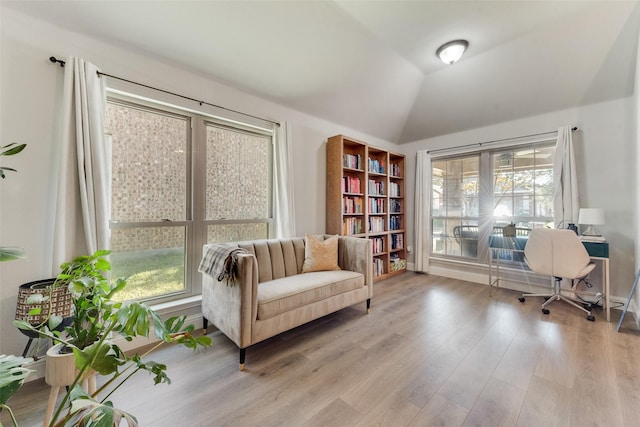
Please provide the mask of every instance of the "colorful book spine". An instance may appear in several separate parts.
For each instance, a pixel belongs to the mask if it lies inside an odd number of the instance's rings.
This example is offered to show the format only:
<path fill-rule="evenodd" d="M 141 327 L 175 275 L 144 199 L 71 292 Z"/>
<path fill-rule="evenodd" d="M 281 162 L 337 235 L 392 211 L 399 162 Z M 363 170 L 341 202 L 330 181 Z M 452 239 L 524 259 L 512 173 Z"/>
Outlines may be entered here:
<path fill-rule="evenodd" d="M 389 196 L 392 197 L 401 197 L 400 184 L 394 182 L 390 182 L 389 185 Z"/>
<path fill-rule="evenodd" d="M 363 234 L 362 219 L 360 218 L 344 218 L 343 223 L 343 234 L 346 235 Z"/>
<path fill-rule="evenodd" d="M 384 239 L 380 237 L 373 237 L 375 238 L 371 238 L 373 250 L 373 255 L 377 255 L 381 254 L 385 252 L 384 243 Z"/>
<path fill-rule="evenodd" d="M 358 153 L 358 155 L 348 154 L 344 154 L 343 157 L 343 167 L 354 169 L 361 170 L 361 157 Z"/>
<path fill-rule="evenodd" d="M 391 234 L 391 248 L 392 250 L 399 249 L 403 249 L 404 247 L 404 235 L 402 234 Z"/>
<path fill-rule="evenodd" d="M 369 172 L 383 174 L 385 174 L 385 162 L 374 159 L 369 158 L 368 161 L 368 168 Z"/>
<path fill-rule="evenodd" d="M 361 194 L 361 186 L 360 179 L 355 177 L 345 176 L 342 180 L 342 193 L 348 193 Z"/>
<path fill-rule="evenodd" d="M 345 196 L 343 199 L 343 213 L 350 214 L 358 214 L 363 213 L 363 200 L 361 197 Z"/>
<path fill-rule="evenodd" d="M 385 207 L 384 205 L 385 199 L 379 198 L 369 198 L 369 208 L 368 212 L 371 213 L 378 214 L 385 213 Z"/>
<path fill-rule="evenodd" d="M 369 180 L 368 183 L 368 194 L 371 195 L 385 195 L 385 184 L 386 183 L 373 180 Z"/>
<path fill-rule="evenodd" d="M 389 199 L 389 212 L 392 213 L 402 213 L 402 208 L 400 200 L 393 199 Z"/>
<path fill-rule="evenodd" d="M 389 221 L 389 230 L 398 230 L 402 229 L 401 218 L 400 216 L 395 215 L 391 215 Z"/>
<path fill-rule="evenodd" d="M 385 230 L 385 222 L 383 217 L 369 217 L 368 220 L 369 232 L 374 233 L 384 232 Z"/>

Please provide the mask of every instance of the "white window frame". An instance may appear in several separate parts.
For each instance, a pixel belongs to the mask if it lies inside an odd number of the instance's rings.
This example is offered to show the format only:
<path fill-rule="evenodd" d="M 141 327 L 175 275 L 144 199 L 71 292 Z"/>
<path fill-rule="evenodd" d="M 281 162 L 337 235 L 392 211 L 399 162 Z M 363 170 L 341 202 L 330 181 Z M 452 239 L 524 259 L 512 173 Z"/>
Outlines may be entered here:
<path fill-rule="evenodd" d="M 110 229 L 125 228 L 175 226 L 185 226 L 185 287 L 182 291 L 139 299 L 144 302 L 159 306 L 199 297 L 202 289 L 202 276 L 197 270 L 202 256 L 203 245 L 207 243 L 207 225 L 218 224 L 267 223 L 267 238 L 271 235 L 273 228 L 273 206 L 274 202 L 273 175 L 273 157 L 274 133 L 272 129 L 221 117 L 199 111 L 165 103 L 116 90 L 109 90 L 107 101 L 135 108 L 141 108 L 163 114 L 175 115 L 189 119 L 190 123 L 189 139 L 187 145 L 187 177 L 186 188 L 187 194 L 186 219 L 182 221 L 167 221 L 143 223 L 110 222 Z M 269 152 L 269 196 L 268 218 L 248 220 L 206 220 L 206 156 L 197 153 L 206 153 L 206 129 L 207 123 L 235 131 L 270 137 L 271 145 Z"/>
<path fill-rule="evenodd" d="M 434 251 L 436 245 L 431 245 L 430 259 L 460 261 L 488 265 L 490 253 L 488 245 L 488 237 L 492 232 L 494 224 L 496 220 L 493 215 L 493 197 L 494 193 L 493 184 L 493 171 L 492 154 L 536 147 L 537 148 L 554 146 L 555 139 L 544 139 L 518 143 L 505 143 L 498 146 L 484 149 L 464 150 L 432 156 L 431 163 L 433 169 L 433 162 L 452 159 L 458 159 L 475 155 L 479 155 L 479 182 L 478 189 L 479 205 L 477 257 L 468 257 L 438 253 Z M 434 219 L 446 218 L 442 216 L 434 216 L 432 211 L 429 219 L 431 223 L 429 238 L 434 241 L 433 223 Z M 538 222 L 542 219 L 548 219 L 552 222 L 554 218 L 540 217 L 517 217 L 512 218 L 521 218 L 533 222 Z M 430 203 L 433 207 L 433 173 L 429 191 Z M 470 219 L 462 216 L 462 220 Z"/>

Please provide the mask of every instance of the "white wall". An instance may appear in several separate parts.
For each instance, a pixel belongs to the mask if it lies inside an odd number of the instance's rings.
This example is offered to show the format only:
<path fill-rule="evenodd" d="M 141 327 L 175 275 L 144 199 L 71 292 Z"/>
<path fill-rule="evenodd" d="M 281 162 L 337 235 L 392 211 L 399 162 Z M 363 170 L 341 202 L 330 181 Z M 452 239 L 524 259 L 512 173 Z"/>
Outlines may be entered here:
<path fill-rule="evenodd" d="M 580 129 L 575 135 L 581 179 L 581 203 L 585 206 L 602 206 L 605 210 L 607 224 L 601 228 L 611 243 L 611 278 L 613 295 L 626 298 L 634 276 L 634 243 L 640 236 L 635 212 L 640 211 L 635 185 L 640 184 L 635 172 L 640 156 L 636 147 L 640 142 L 635 135 L 634 99 L 625 99 L 538 116 L 399 146 L 287 108 L 227 86 L 202 74 L 122 46 L 106 43 L 35 20 L 3 7 L 0 1 L 0 146 L 14 141 L 27 143 L 28 147 L 20 156 L 10 159 L 11 166 L 20 170 L 0 183 L 0 244 L 22 246 L 28 254 L 28 259 L 0 264 L 0 353 L 20 353 L 27 340 L 12 325 L 18 284 L 51 276 L 51 194 L 53 186 L 55 151 L 53 147 L 63 71 L 48 61 L 49 56 L 78 56 L 99 65 L 105 72 L 270 119 L 289 121 L 292 126 L 295 187 L 296 229 L 298 235 L 323 232 L 325 227 L 325 144 L 327 137 L 342 133 L 378 146 L 407 154 L 407 238 L 413 246 L 413 195 L 416 151 L 510 137 L 551 130 L 566 124 L 578 125 Z M 158 97 L 152 92 L 138 92 L 142 95 Z M 181 105 L 179 100 L 162 97 L 168 101 Z M 640 293 L 635 300 L 640 304 Z"/>
<path fill-rule="evenodd" d="M 579 183 L 579 202 L 582 207 L 603 207 L 606 224 L 598 228 L 607 238 L 610 245 L 610 266 L 611 296 L 626 299 L 634 278 L 636 232 L 633 225 L 638 208 L 636 204 L 636 169 L 637 159 L 635 153 L 636 138 L 635 134 L 634 99 L 630 97 L 579 108 L 574 108 L 424 140 L 401 146 L 400 150 L 407 155 L 407 193 L 413 194 L 415 187 L 415 154 L 418 150 L 442 148 L 552 131 L 563 125 L 578 126 L 579 130 L 573 133 Z M 413 246 L 414 222 L 410 214 L 407 226 L 407 238 Z M 407 205 L 408 212 L 413 212 L 413 197 L 409 197 Z"/>
<path fill-rule="evenodd" d="M 27 340 L 12 324 L 18 285 L 51 276 L 51 194 L 53 189 L 56 123 L 63 73 L 60 67 L 49 62 L 48 58 L 53 55 L 62 59 L 68 56 L 81 57 L 98 65 L 105 72 L 237 110 L 279 121 L 284 120 L 292 124 L 295 187 L 294 191 L 297 234 L 325 232 L 325 168 L 326 138 L 342 133 L 384 148 L 396 147 L 390 143 L 284 107 L 222 84 L 201 74 L 124 47 L 106 43 L 50 25 L 2 7 L 1 1 L 1 71 L 0 90 L 1 94 L 0 137 L 1 145 L 14 141 L 28 144 L 27 148 L 19 157 L 11 158 L 11 165 L 20 171 L 0 183 L 0 243 L 24 247 L 28 255 L 27 259 L 0 264 L 0 353 L 20 353 Z M 180 100 L 162 96 L 167 102 L 196 108 Z M 138 94 L 158 98 L 160 94 L 133 88 Z"/>

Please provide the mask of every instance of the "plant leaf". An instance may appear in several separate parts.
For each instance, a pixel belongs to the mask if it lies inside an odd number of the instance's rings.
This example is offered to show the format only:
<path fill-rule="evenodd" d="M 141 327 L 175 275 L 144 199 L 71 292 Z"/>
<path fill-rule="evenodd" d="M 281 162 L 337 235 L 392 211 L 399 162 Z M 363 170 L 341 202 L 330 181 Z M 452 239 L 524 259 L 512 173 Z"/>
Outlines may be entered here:
<path fill-rule="evenodd" d="M 24 381 L 33 371 L 22 367 L 22 365 L 31 361 L 34 359 L 10 355 L 0 355 L 0 404 L 4 405 L 9 399 L 21 386 Z"/>
<path fill-rule="evenodd" d="M 124 411 L 114 408 L 112 402 L 109 401 L 101 403 L 88 397 L 75 399 L 71 403 L 70 413 L 77 415 L 73 425 L 89 426 L 94 427 L 108 427 L 119 426 L 122 419 L 126 419 L 128 427 L 133 427 L 138 426 L 137 419 L 133 416 Z"/>
<path fill-rule="evenodd" d="M 124 364 L 126 361 L 119 358 L 115 352 L 111 351 L 112 347 L 110 343 L 106 341 L 98 341 L 81 350 L 77 348 L 73 348 L 76 366 L 79 370 L 85 368 L 92 369 L 103 375 L 108 375 L 116 372 L 118 367 Z"/>
<path fill-rule="evenodd" d="M 26 144 L 22 144 L 13 143 L 0 147 L 0 149 L 7 149 L 3 151 L 0 151 L 0 155 L 8 156 L 17 154 L 21 152 L 26 146 Z"/>
<path fill-rule="evenodd" d="M 48 326 L 50 330 L 54 330 L 61 324 L 63 320 L 62 316 L 56 314 L 52 314 L 49 318 L 48 322 Z"/>
<path fill-rule="evenodd" d="M 144 362 L 136 355 L 131 359 L 137 364 L 140 369 L 146 370 L 154 375 L 154 385 L 161 383 L 171 384 L 171 379 L 167 376 L 166 371 L 167 367 L 165 364 L 161 364 L 154 361 L 150 361 Z"/>
<path fill-rule="evenodd" d="M 20 248 L 12 247 L 0 247 L 0 262 L 13 260 L 20 259 L 25 257 L 24 252 Z M 7 168 L 0 168 L 0 169 L 7 169 L 12 170 Z"/>
<path fill-rule="evenodd" d="M 42 294 L 38 293 L 36 293 L 31 295 L 25 300 L 26 304 L 41 304 L 44 302 L 49 300 L 49 296 L 47 295 Z"/>

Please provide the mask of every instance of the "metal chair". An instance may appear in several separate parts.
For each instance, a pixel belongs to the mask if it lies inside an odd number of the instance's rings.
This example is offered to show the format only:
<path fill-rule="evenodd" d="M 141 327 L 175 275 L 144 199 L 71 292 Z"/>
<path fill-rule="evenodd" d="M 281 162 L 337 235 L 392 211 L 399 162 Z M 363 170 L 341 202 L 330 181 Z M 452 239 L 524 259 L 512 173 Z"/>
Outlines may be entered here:
<path fill-rule="evenodd" d="M 573 230 L 538 228 L 531 231 L 525 247 L 525 261 L 529 268 L 536 273 L 554 276 L 554 293 L 538 294 L 526 294 L 529 297 L 533 296 L 548 297 L 541 307 L 543 314 L 549 314 L 548 305 L 557 300 L 562 300 L 587 313 L 587 320 L 594 321 L 595 319 L 590 310 L 582 306 L 577 302 L 561 294 L 561 282 L 563 278 L 572 280 L 585 278 L 595 267 L 581 241 Z M 518 299 L 521 303 L 525 302 L 525 293 Z"/>
<path fill-rule="evenodd" d="M 478 225 L 460 225 L 453 228 L 454 237 L 461 248 L 461 256 L 467 257 L 476 258 L 478 253 Z"/>

